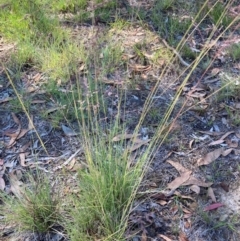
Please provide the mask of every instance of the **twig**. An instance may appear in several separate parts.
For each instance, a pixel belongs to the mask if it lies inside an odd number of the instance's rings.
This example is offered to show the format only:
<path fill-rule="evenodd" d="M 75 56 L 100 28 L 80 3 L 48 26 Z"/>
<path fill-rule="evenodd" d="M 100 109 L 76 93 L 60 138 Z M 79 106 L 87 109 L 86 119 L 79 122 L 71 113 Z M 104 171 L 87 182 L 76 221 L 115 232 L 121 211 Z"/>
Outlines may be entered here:
<path fill-rule="evenodd" d="M 76 158 L 76 156 L 78 153 L 83 151 L 83 148 L 79 148 L 76 152 L 67 159 L 63 164 L 58 166 L 53 169 L 53 171 L 55 171 L 62 168 L 70 163 L 75 156 Z"/>

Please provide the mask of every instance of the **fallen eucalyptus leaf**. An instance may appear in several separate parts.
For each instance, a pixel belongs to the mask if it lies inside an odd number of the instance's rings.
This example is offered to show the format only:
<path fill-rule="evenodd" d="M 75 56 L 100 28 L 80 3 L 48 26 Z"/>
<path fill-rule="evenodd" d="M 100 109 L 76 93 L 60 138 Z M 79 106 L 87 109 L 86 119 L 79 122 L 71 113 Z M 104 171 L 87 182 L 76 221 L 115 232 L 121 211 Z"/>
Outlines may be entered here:
<path fill-rule="evenodd" d="M 176 170 L 177 168 L 177 172 L 178 171 L 180 175 L 188 171 L 189 171 L 189 170 L 182 166 L 180 163 L 172 161 L 173 160 L 167 160 L 168 163 L 172 165 Z"/>
<path fill-rule="evenodd" d="M 192 185 L 190 188 L 191 190 L 197 194 L 201 193 L 200 192 L 200 187 L 196 185 Z"/>
<path fill-rule="evenodd" d="M 198 161 L 198 166 L 207 165 L 214 161 L 222 154 L 223 150 L 223 148 L 218 148 L 220 149 L 217 149 L 205 155 L 205 157 L 199 160 Z"/>
<path fill-rule="evenodd" d="M 212 204 L 208 206 L 203 210 L 205 211 L 210 211 L 218 208 L 224 206 L 224 204 L 220 203 L 216 203 Z"/>
<path fill-rule="evenodd" d="M 187 171 L 183 173 L 182 174 L 182 175 L 176 178 L 170 183 L 166 186 L 170 189 L 174 190 L 176 189 L 184 183 L 189 179 L 192 172 L 193 171 Z"/>
<path fill-rule="evenodd" d="M 216 203 L 216 199 L 213 189 L 210 187 L 209 186 L 207 193 L 210 198 L 211 198 L 214 203 Z"/>

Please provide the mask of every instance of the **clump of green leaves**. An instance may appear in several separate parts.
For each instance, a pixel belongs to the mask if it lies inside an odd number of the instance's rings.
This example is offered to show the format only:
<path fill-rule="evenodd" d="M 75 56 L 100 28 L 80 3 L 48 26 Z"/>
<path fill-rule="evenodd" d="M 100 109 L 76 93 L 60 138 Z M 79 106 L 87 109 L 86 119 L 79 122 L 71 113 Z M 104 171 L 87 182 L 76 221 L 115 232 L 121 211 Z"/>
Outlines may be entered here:
<path fill-rule="evenodd" d="M 156 3 L 156 7 L 163 11 L 167 10 L 173 7 L 174 3 L 174 0 L 163 0 L 161 1 L 157 1 Z"/>
<path fill-rule="evenodd" d="M 104 240 L 121 240 L 124 225 L 126 216 L 129 211 L 129 206 L 134 195 L 134 191 L 138 182 L 141 178 L 142 169 L 137 167 L 130 167 L 127 152 L 123 152 L 123 141 L 114 145 L 112 141 L 113 133 L 110 133 L 110 137 L 104 138 L 104 134 L 98 128 L 97 136 L 93 137 L 93 140 L 86 139 L 85 150 L 85 156 L 88 166 L 87 170 L 81 171 L 79 174 L 80 195 L 75 197 L 73 200 L 74 209 L 70 210 L 71 221 L 70 221 L 67 230 L 72 241 L 83 240 L 92 240 L 90 235 L 97 235 L 100 239 L 104 237 Z M 85 130 L 83 135 L 88 135 Z"/>
<path fill-rule="evenodd" d="M 104 49 L 103 47 L 101 54 L 100 52 L 101 62 L 100 60 L 101 65 L 101 69 L 102 69 L 104 74 L 110 74 L 112 73 L 123 64 L 122 57 L 122 51 L 120 46 L 108 44 Z"/>
<path fill-rule="evenodd" d="M 221 25 L 225 27 L 226 27 L 232 22 L 232 18 L 230 16 L 226 15 L 226 6 L 222 5 L 224 4 L 218 1 L 215 5 L 211 10 L 209 14 L 209 16 L 212 20 L 215 25 L 220 21 Z"/>
<path fill-rule="evenodd" d="M 51 7 L 51 8 L 54 12 L 71 13 L 76 13 L 76 12 L 86 8 L 87 4 L 87 0 L 67 0 L 69 1 L 64 0 L 50 1 L 48 0 L 49 3 L 48 3 Z"/>
<path fill-rule="evenodd" d="M 218 91 L 217 99 L 221 101 L 223 99 L 227 101 L 230 99 L 232 99 L 236 100 L 239 98 L 240 94 L 240 88 L 239 81 L 240 81 L 238 77 L 234 77 L 229 75 L 230 74 L 225 73 L 221 75 L 221 88 L 219 92 Z"/>
<path fill-rule="evenodd" d="M 0 210 L 5 222 L 13 225 L 20 231 L 38 232 L 43 233 L 53 230 L 59 223 L 61 219 L 60 210 L 60 200 L 57 194 L 51 185 L 50 181 L 47 177 L 42 174 L 37 174 L 37 177 L 29 176 L 28 179 L 29 185 L 24 188 L 22 187 L 18 187 L 18 192 L 14 191 L 16 196 L 11 196 L 2 193 L 1 196 L 3 203 Z M 16 185 L 18 182 L 16 180 Z"/>
<path fill-rule="evenodd" d="M 239 44 L 234 44 L 230 47 L 228 51 L 229 53 L 229 54 L 234 61 L 239 61 L 240 59 L 240 44 L 238 43 Z"/>
<path fill-rule="evenodd" d="M 192 60 L 196 59 L 197 55 L 198 54 L 191 49 L 191 48 L 186 45 L 184 45 L 184 46 L 181 50 L 182 56 L 188 59 L 194 59 Z"/>

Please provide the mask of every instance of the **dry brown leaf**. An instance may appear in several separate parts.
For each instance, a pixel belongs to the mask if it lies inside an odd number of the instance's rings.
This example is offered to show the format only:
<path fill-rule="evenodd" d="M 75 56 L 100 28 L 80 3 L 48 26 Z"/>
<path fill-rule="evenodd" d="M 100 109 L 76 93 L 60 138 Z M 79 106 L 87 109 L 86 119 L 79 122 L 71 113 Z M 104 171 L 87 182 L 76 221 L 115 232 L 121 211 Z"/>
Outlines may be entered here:
<path fill-rule="evenodd" d="M 31 78 L 35 81 L 33 82 L 37 82 L 41 79 L 42 75 L 43 74 L 37 73 Z"/>
<path fill-rule="evenodd" d="M 196 202 L 194 202 L 190 204 L 189 207 L 193 212 L 197 210 L 198 208 L 198 203 Z"/>
<path fill-rule="evenodd" d="M 213 190 L 210 186 L 208 189 L 207 195 L 211 198 L 214 203 L 216 203 L 216 198 Z"/>
<path fill-rule="evenodd" d="M 193 138 L 189 143 L 189 149 L 192 149 L 192 146 L 195 140 Z"/>
<path fill-rule="evenodd" d="M 8 129 L 3 132 L 3 136 L 4 135 L 8 136 L 12 138 L 13 137 L 17 137 L 17 135 L 19 134 L 15 133 L 19 131 L 19 127 L 18 129 Z"/>
<path fill-rule="evenodd" d="M 23 176 L 23 174 L 21 170 L 19 169 L 14 172 L 16 172 L 16 176 L 18 180 L 21 180 Z"/>
<path fill-rule="evenodd" d="M 228 140 L 227 138 L 226 143 L 230 148 L 237 148 L 238 146 L 238 141 L 233 141 L 229 139 Z"/>
<path fill-rule="evenodd" d="M 156 203 L 158 203 L 162 206 L 165 206 L 167 203 L 167 201 L 161 200 Z"/>
<path fill-rule="evenodd" d="M 218 145 L 224 143 L 222 142 L 226 142 L 224 140 L 220 139 L 221 140 L 214 141 L 208 144 L 208 146 Z"/>
<path fill-rule="evenodd" d="M 19 134 L 16 139 L 17 140 L 24 136 L 29 130 L 30 129 L 21 129 L 20 133 Z"/>
<path fill-rule="evenodd" d="M 176 170 L 177 168 L 177 172 L 178 171 L 180 175 L 188 171 L 191 171 L 187 169 L 180 164 L 180 163 L 172 161 L 173 160 L 167 160 L 168 163 L 172 165 Z"/>
<path fill-rule="evenodd" d="M 189 214 L 184 214 L 183 217 L 184 219 L 188 219 L 194 214 L 191 213 Z"/>
<path fill-rule="evenodd" d="M 183 199 L 189 199 L 194 201 L 195 200 L 191 197 L 183 195 L 179 192 L 177 191 L 175 191 L 174 194 L 175 195 Z M 174 198 L 174 197 L 173 196 L 173 198 Z"/>
<path fill-rule="evenodd" d="M 0 159 L 0 165 L 1 167 L 4 163 L 4 159 Z"/>
<path fill-rule="evenodd" d="M 147 144 L 150 140 L 151 139 L 147 140 L 142 140 L 142 142 L 135 144 L 131 145 L 126 149 L 130 152 L 132 152 L 138 149 L 143 145 Z"/>
<path fill-rule="evenodd" d="M 35 92 L 38 88 L 35 86 L 29 86 L 28 88 L 27 86 L 26 93 L 28 93 L 29 94 Z"/>
<path fill-rule="evenodd" d="M 21 187 L 23 183 L 19 181 L 17 177 L 12 173 L 10 173 L 9 176 L 9 178 L 11 186 L 10 191 L 11 189 L 11 191 L 16 197 L 21 198 L 22 196 L 22 187 Z"/>
<path fill-rule="evenodd" d="M 29 146 L 31 145 L 31 141 L 28 142 L 19 149 L 20 154 L 26 151 Z"/>
<path fill-rule="evenodd" d="M 142 72 L 149 71 L 151 69 L 151 65 L 145 66 L 136 64 L 134 65 L 128 65 L 136 72 Z"/>
<path fill-rule="evenodd" d="M 161 192 L 155 192 L 157 193 L 152 193 L 154 194 L 150 195 L 150 198 L 152 198 L 156 200 L 168 200 L 168 197 L 166 196 L 167 195 Z"/>
<path fill-rule="evenodd" d="M 5 188 L 5 182 L 3 178 L 1 176 L 0 178 L 0 190 L 2 190 L 2 192 Z"/>
<path fill-rule="evenodd" d="M 143 231 L 143 232 L 141 236 L 141 241 L 147 241 L 147 238 L 146 231 Z"/>
<path fill-rule="evenodd" d="M 33 115 L 31 115 L 30 118 L 28 125 L 28 130 L 30 130 L 34 129 L 33 119 Z"/>
<path fill-rule="evenodd" d="M 171 241 L 173 240 L 164 235 L 160 234 L 158 234 L 158 238 L 159 237 L 165 240 L 166 241 Z"/>
<path fill-rule="evenodd" d="M 77 171 L 82 170 L 87 168 L 87 167 L 86 163 L 85 165 L 80 163 L 76 163 L 71 169 L 71 171 Z"/>
<path fill-rule="evenodd" d="M 193 171 L 187 171 L 183 173 L 182 174 L 180 177 L 175 178 L 172 182 L 167 185 L 167 187 L 173 190 L 177 189 L 180 186 L 189 179 L 192 172 Z"/>
<path fill-rule="evenodd" d="M 187 230 L 188 229 L 191 227 L 191 221 L 190 220 L 186 220 L 188 221 L 184 222 L 184 226 Z"/>
<path fill-rule="evenodd" d="M 140 135 L 132 134 L 120 134 L 116 136 L 111 140 L 114 142 L 116 142 L 121 140 L 130 139 L 138 136 Z"/>
<path fill-rule="evenodd" d="M 228 155 L 232 152 L 233 149 L 231 148 L 226 150 L 225 149 L 222 153 L 222 157 L 223 155 L 224 157 Z"/>
<path fill-rule="evenodd" d="M 21 125 L 20 121 L 17 116 L 13 113 L 11 113 L 15 123 L 19 125 Z"/>
<path fill-rule="evenodd" d="M 229 185 L 227 183 L 223 182 L 222 182 L 219 184 L 222 189 L 226 192 L 229 192 Z"/>
<path fill-rule="evenodd" d="M 192 176 L 187 180 L 187 181 L 182 184 L 183 186 L 192 185 L 196 185 L 202 187 L 208 187 L 212 185 L 212 183 L 206 183 Z"/>
<path fill-rule="evenodd" d="M 194 199 L 193 198 L 189 196 L 183 195 L 179 192 L 177 191 L 175 191 L 174 194 L 175 195 L 183 199 L 189 199 L 194 201 Z"/>
<path fill-rule="evenodd" d="M 15 133 L 13 134 L 12 135 L 10 140 L 7 146 L 8 148 L 12 146 L 15 142 L 17 138 L 21 131 L 21 125 L 19 125 L 19 126 Z"/>
<path fill-rule="evenodd" d="M 27 149 L 31 144 L 30 140 L 28 143 L 27 143 L 19 149 L 20 155 L 19 153 L 20 162 L 21 166 L 26 167 L 24 166 L 29 166 L 25 164 L 25 160 L 27 153 L 28 152 L 25 152 Z"/>
<path fill-rule="evenodd" d="M 200 187 L 196 185 L 192 185 L 190 188 L 191 190 L 197 194 L 201 193 L 200 192 Z"/>
<path fill-rule="evenodd" d="M 198 166 L 205 165 L 207 165 L 214 161 L 222 154 L 223 150 L 223 148 L 218 148 L 220 149 L 217 149 L 211 152 L 206 155 L 205 156 L 205 157 L 199 160 L 198 161 Z"/>
<path fill-rule="evenodd" d="M 224 139 L 231 134 L 235 133 L 233 132 L 235 131 L 230 131 L 226 133 L 219 139 L 222 140 Z"/>
<path fill-rule="evenodd" d="M 173 206 L 170 210 L 172 214 L 173 215 L 174 215 L 179 211 L 179 207 L 180 206 L 176 205 L 174 206 Z"/>
<path fill-rule="evenodd" d="M 74 166 L 76 162 L 76 158 L 73 158 L 70 162 L 68 166 L 67 167 L 68 170 L 71 170 Z"/>
<path fill-rule="evenodd" d="M 20 153 L 19 155 L 21 167 L 22 166 L 24 167 L 29 166 L 25 164 L 26 153 Z"/>
<path fill-rule="evenodd" d="M 187 237 L 185 233 L 181 232 L 179 234 L 179 241 L 189 241 L 189 239 Z"/>
<path fill-rule="evenodd" d="M 220 73 L 221 69 L 219 68 L 213 68 L 211 72 L 211 77 L 213 77 Z"/>
<path fill-rule="evenodd" d="M 185 208 L 182 208 L 182 211 L 187 214 L 192 214 L 192 211 L 189 210 Z"/>
<path fill-rule="evenodd" d="M 12 145 L 16 143 L 14 142 L 24 136 L 27 132 L 33 128 L 32 119 L 33 118 L 31 115 L 31 120 L 29 122 L 28 129 L 23 129 L 21 128 L 21 124 L 19 120 L 15 114 L 13 113 L 12 112 L 12 116 L 14 120 L 14 122 L 18 124 L 18 126 L 17 130 L 13 133 L 9 133 L 7 132 L 3 134 L 10 136 L 11 138 L 8 145 L 8 148 L 12 146 Z"/>

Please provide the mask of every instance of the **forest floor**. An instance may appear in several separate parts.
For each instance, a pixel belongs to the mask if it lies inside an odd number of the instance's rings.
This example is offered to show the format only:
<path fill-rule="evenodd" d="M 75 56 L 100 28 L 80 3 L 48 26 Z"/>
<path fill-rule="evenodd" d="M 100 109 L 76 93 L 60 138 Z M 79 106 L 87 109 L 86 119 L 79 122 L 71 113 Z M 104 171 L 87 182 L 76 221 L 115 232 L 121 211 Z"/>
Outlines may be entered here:
<path fill-rule="evenodd" d="M 127 7 L 123 4 L 120 10 L 121 20 L 110 24 L 100 17 L 93 17 L 89 21 L 77 22 L 73 20 L 74 14 L 64 13 L 60 16 L 62 27 L 70 32 L 72 40 L 83 47 L 92 56 L 93 68 L 87 69 L 83 62 L 79 61 L 78 76 L 63 82 L 59 79 L 53 84 L 45 85 L 51 81 L 47 73 L 42 71 L 33 64 L 25 64 L 17 76 L 10 64 L 11 55 L 17 50 L 17 44 L 0 38 L 0 61 L 5 64 L 0 68 L 0 189 L 15 194 L 25 172 L 37 168 L 50 175 L 61 176 L 65 173 L 69 189 L 65 189 L 66 195 L 74 189 L 74 178 L 78 170 L 84 168 L 85 157 L 80 147 L 82 146 L 78 123 L 70 109 L 69 96 L 72 92 L 72 85 L 78 83 L 88 94 L 89 88 L 86 78 L 86 72 L 93 71 L 94 78 L 99 78 L 106 111 L 101 121 L 101 125 L 106 127 L 106 136 L 109 119 L 114 119 L 119 113 L 118 105 L 121 101 L 121 120 L 129 134 L 133 133 L 143 111 L 145 102 L 158 81 L 158 92 L 152 97 L 152 104 L 140 128 L 140 145 L 132 151 L 133 160 L 143 154 L 149 140 L 153 137 L 162 118 L 171 104 L 183 80 L 190 71 L 188 67 L 208 40 L 209 35 L 214 26 L 210 19 L 197 27 L 187 39 L 187 50 L 177 52 L 172 37 L 182 39 L 182 31 L 171 37 L 157 27 L 152 17 L 154 1 L 132 1 L 128 6 L 139 9 L 143 8 L 144 21 L 138 19 L 127 24 Z M 218 38 L 208 53 L 190 75 L 170 117 L 173 121 L 167 137 L 156 151 L 154 157 L 140 188 L 129 218 L 129 227 L 126 231 L 126 237 L 131 236 L 131 241 L 165 240 L 194 241 L 213 241 L 240 240 L 239 226 L 240 222 L 240 84 L 240 36 L 239 23 L 234 25 L 219 39 Z M 22 234 L 17 237 L 6 227 L 1 227 L 2 236 L 1 240 L 47 240 L 46 236 L 38 239 L 34 234 Z M 178 22 L 193 19 L 187 12 L 173 7 L 162 13 L 166 26 L 170 16 L 177 14 Z M 29 119 L 19 102 L 16 89 L 34 125 L 29 124 Z M 233 16 L 240 13 L 240 6 L 229 9 L 229 15 Z M 65 240 L 61 235 L 52 235 L 50 240 Z M 169 62 L 169 56 L 173 51 L 176 56 L 175 61 Z M 215 34 L 217 35 L 225 29 L 223 25 Z M 159 79 L 167 65 L 167 73 Z M 14 81 L 14 87 L 9 80 L 9 75 Z M 238 50 L 229 50 L 236 46 Z M 238 56 L 233 55 L 238 51 Z"/>

